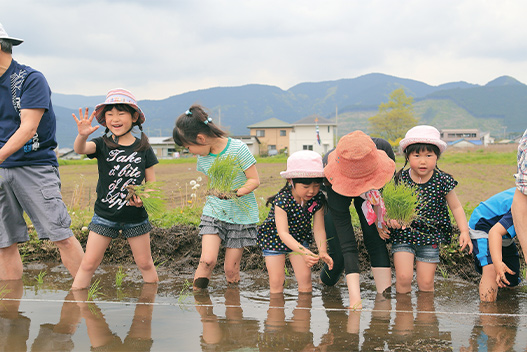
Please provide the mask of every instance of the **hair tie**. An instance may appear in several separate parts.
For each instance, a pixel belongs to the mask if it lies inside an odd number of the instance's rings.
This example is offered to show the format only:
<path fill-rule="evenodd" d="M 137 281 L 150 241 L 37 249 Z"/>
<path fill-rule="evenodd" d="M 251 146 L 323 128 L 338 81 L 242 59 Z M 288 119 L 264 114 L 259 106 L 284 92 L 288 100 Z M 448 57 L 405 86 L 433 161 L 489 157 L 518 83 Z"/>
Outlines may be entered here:
<path fill-rule="evenodd" d="M 209 122 L 212 122 L 212 118 L 210 117 L 207 118 L 207 119 L 203 121 L 205 125 L 208 125 Z"/>
<path fill-rule="evenodd" d="M 188 110 L 184 113 L 188 116 L 192 116 L 192 112 L 189 110 Z"/>

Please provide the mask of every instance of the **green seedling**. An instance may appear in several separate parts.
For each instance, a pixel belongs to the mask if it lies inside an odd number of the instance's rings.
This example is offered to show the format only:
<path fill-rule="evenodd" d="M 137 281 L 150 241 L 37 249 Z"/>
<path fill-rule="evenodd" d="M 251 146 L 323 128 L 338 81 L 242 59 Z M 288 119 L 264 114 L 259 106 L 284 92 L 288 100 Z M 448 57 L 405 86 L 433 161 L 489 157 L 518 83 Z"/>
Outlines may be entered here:
<path fill-rule="evenodd" d="M 124 278 L 128 276 L 124 271 L 122 266 L 119 266 L 117 273 L 116 271 L 115 282 L 117 287 L 120 288 L 121 288 Z"/>
<path fill-rule="evenodd" d="M 103 295 L 102 294 L 100 291 L 102 290 L 102 287 L 98 285 L 100 285 L 100 279 L 96 279 L 98 280 L 94 281 L 88 290 L 87 301 L 93 301 L 93 299 L 99 295 Z"/>
<path fill-rule="evenodd" d="M 442 277 L 446 279 L 449 275 L 448 276 L 448 271 L 446 270 L 447 269 L 441 266 L 438 266 L 438 268 Z"/>
<path fill-rule="evenodd" d="M 184 280 L 186 281 L 183 284 L 183 286 L 179 293 L 178 302 L 178 304 L 182 304 L 192 293 L 192 289 L 191 291 L 192 286 L 192 282 L 188 280 Z"/>
<path fill-rule="evenodd" d="M 126 187 L 128 190 L 128 194 L 125 200 L 130 200 L 134 195 L 138 196 L 142 201 L 145 209 L 149 215 L 154 216 L 159 216 L 163 214 L 166 208 L 166 204 L 162 197 L 163 195 L 160 189 L 160 182 L 148 182 L 140 185 L 129 185 Z"/>
<path fill-rule="evenodd" d="M 11 290 L 7 288 L 7 284 L 5 285 L 4 286 L 0 288 L 0 299 L 3 299 L 7 294 L 11 292 Z"/>
<path fill-rule="evenodd" d="M 155 266 L 156 270 L 157 269 L 162 265 L 164 264 L 169 260 L 167 259 L 159 263 L 157 263 L 158 259 L 159 258 L 157 258 L 153 260 L 153 262 Z"/>
<path fill-rule="evenodd" d="M 234 181 L 238 171 L 241 169 L 234 155 L 225 155 L 217 157 L 209 168 L 208 175 L 207 195 L 211 195 L 223 199 L 232 199 L 236 198 L 236 191 L 234 185 Z"/>
<path fill-rule="evenodd" d="M 39 285 L 43 284 L 44 275 L 45 277 L 47 273 L 46 271 L 40 271 L 36 278 L 37 284 Z"/>
<path fill-rule="evenodd" d="M 402 183 L 396 184 L 394 180 L 392 180 L 385 185 L 382 191 L 382 196 L 386 209 L 386 218 L 388 219 L 395 220 L 402 226 L 408 227 L 414 219 L 418 218 L 418 210 L 420 206 L 417 189 Z"/>

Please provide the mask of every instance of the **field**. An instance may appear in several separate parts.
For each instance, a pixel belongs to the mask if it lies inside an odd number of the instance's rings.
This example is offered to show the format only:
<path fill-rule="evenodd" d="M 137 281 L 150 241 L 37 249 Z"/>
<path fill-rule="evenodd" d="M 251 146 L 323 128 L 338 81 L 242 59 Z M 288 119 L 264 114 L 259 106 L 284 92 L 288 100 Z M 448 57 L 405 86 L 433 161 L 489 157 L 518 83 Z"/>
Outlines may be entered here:
<path fill-rule="evenodd" d="M 515 185 L 513 175 L 516 171 L 516 145 L 506 145 L 468 151 L 448 151 L 440 158 L 438 165 L 440 169 L 451 174 L 459 183 L 455 190 L 461 202 L 467 209 L 471 209 L 492 195 Z M 188 206 L 194 202 L 203 200 L 206 186 L 205 179 L 201 173 L 196 171 L 196 159 L 191 157 L 186 159 L 172 160 L 161 160 L 160 164 L 155 166 L 157 181 L 161 181 L 166 200 L 170 209 Z M 92 207 L 96 196 L 95 191 L 98 177 L 96 163 L 83 161 L 62 163 L 59 169 L 62 181 L 62 191 L 64 200 L 69 207 L 81 208 Z M 285 170 L 286 160 L 284 156 L 258 159 L 257 167 L 261 183 L 260 187 L 255 191 L 257 198 L 265 199 L 279 190 L 285 182 L 280 176 L 280 171 Z M 196 180 L 201 186 L 196 192 L 189 183 L 192 180 Z M 397 155 L 397 168 L 402 167 L 404 161 L 402 156 Z M 192 193 L 196 193 L 197 197 L 192 197 Z M 198 181 L 201 176 L 202 181 Z"/>

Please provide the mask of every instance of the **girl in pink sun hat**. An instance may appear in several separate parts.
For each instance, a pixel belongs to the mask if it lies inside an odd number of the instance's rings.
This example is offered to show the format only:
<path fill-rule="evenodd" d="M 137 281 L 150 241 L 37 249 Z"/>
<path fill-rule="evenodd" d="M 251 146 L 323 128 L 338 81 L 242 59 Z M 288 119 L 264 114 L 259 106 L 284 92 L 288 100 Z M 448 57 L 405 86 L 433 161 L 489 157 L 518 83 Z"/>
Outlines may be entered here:
<path fill-rule="evenodd" d="M 88 227 L 89 232 L 85 253 L 71 289 L 83 289 L 88 287 L 95 271 L 98 267 L 111 240 L 122 234 L 129 242 L 134 258 L 145 282 L 154 283 L 158 281 L 158 276 L 152 259 L 149 234 L 152 228 L 142 201 L 137 195 L 128 200 L 128 185 L 139 185 L 144 182 L 156 182 L 154 166 L 158 161 L 141 126 L 146 117 L 139 107 L 133 94 L 125 89 L 117 88 L 109 91 L 105 101 L 97 106 L 90 116 L 87 107 L 84 112 L 79 108 L 79 116 L 73 115 L 78 127 L 78 134 L 74 143 L 74 150 L 79 154 L 85 154 L 90 158 L 96 158 L 98 163 L 99 178 L 97 186 L 97 197 L 94 207 L 94 215 Z M 88 141 L 88 137 L 100 127 L 91 125 L 94 118 L 107 129 L 104 135 Z M 136 138 L 131 132 L 136 125 L 141 131 L 141 139 Z"/>
<path fill-rule="evenodd" d="M 304 150 L 291 154 L 287 161 L 287 169 L 279 174 L 287 180 L 285 186 L 275 195 L 268 198 L 266 205 L 272 205 L 268 216 L 258 228 L 258 243 L 263 252 L 267 269 L 269 275 L 270 293 L 282 293 L 285 279 L 285 261 L 287 255 L 292 265 L 297 280 L 299 292 L 312 292 L 311 269 L 309 269 L 321 259 L 332 269 L 333 261 L 327 252 L 326 237 L 324 222 L 325 195 L 320 190 L 324 176 L 324 172 L 321 155 L 315 152 Z M 314 235 L 319 254 L 315 254 L 308 249 Z M 311 220 L 313 220 L 313 235 L 311 227 Z"/>
<path fill-rule="evenodd" d="M 454 189 L 458 183 L 450 175 L 440 170 L 437 166 L 437 161 L 448 145 L 440 139 L 440 133 L 435 127 L 426 125 L 412 127 L 400 142 L 400 146 L 405 156 L 405 164 L 398 172 L 395 177 L 396 182 L 402 182 L 417 189 L 419 198 L 422 205 L 418 206 L 418 216 L 407 228 L 403 228 L 393 220 L 388 221 L 389 230 L 379 232 L 382 238 L 391 240 L 396 277 L 396 292 L 401 293 L 411 292 L 411 286 L 413 278 L 414 258 L 416 262 L 416 278 L 419 291 L 434 291 L 434 280 L 436 268 L 440 260 L 439 255 L 440 245 L 451 241 L 453 231 L 448 209 L 452 212 L 460 231 L 459 241 L 462 251 L 467 245 L 472 253 L 472 248 L 466 216 Z M 410 169 L 404 169 L 408 163 Z"/>

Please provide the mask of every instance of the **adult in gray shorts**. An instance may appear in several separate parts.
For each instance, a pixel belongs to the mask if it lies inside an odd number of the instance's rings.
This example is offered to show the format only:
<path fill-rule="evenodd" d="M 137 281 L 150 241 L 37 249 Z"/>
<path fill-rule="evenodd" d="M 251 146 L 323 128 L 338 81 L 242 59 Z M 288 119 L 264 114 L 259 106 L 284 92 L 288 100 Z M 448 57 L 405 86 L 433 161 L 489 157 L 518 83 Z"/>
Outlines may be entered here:
<path fill-rule="evenodd" d="M 8 36 L 0 23 L 0 252 L 0 280 L 21 280 L 23 268 L 17 244 L 29 240 L 27 227 L 23 217 L 23 212 L 27 213 L 33 224 L 40 239 L 49 239 L 55 243 L 59 249 L 62 261 L 71 274 L 75 276 L 83 256 L 82 247 L 69 228 L 71 221 L 61 196 L 58 163 L 54 150 L 57 146 L 55 134 L 56 122 L 51 101 L 51 92 L 44 75 L 28 66 L 20 64 L 12 58 L 12 47 L 21 44 L 22 40 Z"/>

